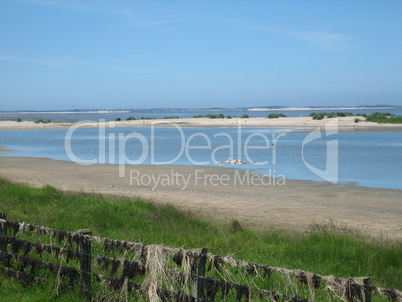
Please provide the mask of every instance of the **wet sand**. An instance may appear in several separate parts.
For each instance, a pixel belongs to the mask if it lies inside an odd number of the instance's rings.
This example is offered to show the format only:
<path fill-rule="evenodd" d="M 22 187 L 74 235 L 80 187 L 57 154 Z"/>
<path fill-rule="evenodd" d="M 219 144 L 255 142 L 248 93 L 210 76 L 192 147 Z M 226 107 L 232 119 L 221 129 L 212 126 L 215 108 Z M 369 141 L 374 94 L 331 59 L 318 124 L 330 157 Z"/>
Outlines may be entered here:
<path fill-rule="evenodd" d="M 252 171 L 243 171 L 222 167 L 188 166 L 157 166 L 145 165 L 125 167 L 124 177 L 119 177 L 119 167 L 115 165 L 101 165 L 83 166 L 70 162 L 36 158 L 0 157 L 0 177 L 14 181 L 39 187 L 48 184 L 64 190 L 101 193 L 132 197 L 139 196 L 157 203 L 169 203 L 180 208 L 197 212 L 204 216 L 213 218 L 223 222 L 228 222 L 232 219 L 238 219 L 243 226 L 261 229 L 278 228 L 303 231 L 308 229 L 312 222 L 333 221 L 337 224 L 359 229 L 363 234 L 393 240 L 402 240 L 402 191 L 396 190 L 359 187 L 349 184 L 334 185 L 324 182 L 285 180 L 278 178 L 274 181 L 267 177 L 253 176 Z"/>

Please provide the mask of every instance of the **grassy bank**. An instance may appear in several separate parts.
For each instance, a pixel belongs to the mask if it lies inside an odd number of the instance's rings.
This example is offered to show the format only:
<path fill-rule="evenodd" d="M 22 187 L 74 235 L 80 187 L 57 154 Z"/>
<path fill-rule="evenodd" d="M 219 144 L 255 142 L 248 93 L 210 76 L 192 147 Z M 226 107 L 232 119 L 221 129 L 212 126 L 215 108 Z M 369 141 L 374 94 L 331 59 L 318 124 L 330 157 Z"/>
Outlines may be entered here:
<path fill-rule="evenodd" d="M 283 230 L 270 230 L 259 232 L 242 228 L 241 221 L 228 221 L 218 223 L 199 218 L 195 213 L 180 211 L 169 205 L 157 205 L 138 199 L 134 200 L 118 197 L 104 196 L 93 194 L 64 192 L 48 186 L 38 189 L 12 183 L 0 179 L 0 212 L 7 212 L 10 220 L 27 222 L 34 225 L 41 225 L 61 230 L 72 231 L 88 228 L 92 230 L 94 235 L 110 238 L 176 247 L 182 247 L 186 249 L 207 247 L 209 252 L 219 255 L 230 255 L 235 258 L 263 264 L 304 270 L 324 275 L 343 277 L 371 276 L 376 286 L 392 288 L 402 288 L 402 244 L 397 242 L 388 242 L 372 239 L 364 238 L 351 229 L 339 227 L 331 223 L 312 225 L 311 231 L 303 234 L 293 233 Z M 47 296 L 44 289 L 32 288 L 23 290 L 17 281 L 0 277 L 0 296 L 10 297 L 8 301 L 34 301 L 33 297 L 39 297 L 37 301 L 43 301 L 40 297 Z"/>

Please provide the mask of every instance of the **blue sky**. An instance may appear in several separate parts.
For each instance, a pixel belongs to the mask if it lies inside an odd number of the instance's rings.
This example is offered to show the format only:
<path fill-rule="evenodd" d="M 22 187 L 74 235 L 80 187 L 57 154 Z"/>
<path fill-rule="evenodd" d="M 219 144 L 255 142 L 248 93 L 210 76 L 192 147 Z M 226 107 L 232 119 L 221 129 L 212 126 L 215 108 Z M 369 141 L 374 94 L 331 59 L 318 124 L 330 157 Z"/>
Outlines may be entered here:
<path fill-rule="evenodd" d="M 184 1 L 18 0 L 0 0 L 0 110 L 53 110 L 78 108 L 91 109 L 179 107 L 190 108 L 260 106 L 311 106 L 377 104 L 402 105 L 402 1 L 395 0 L 379 1 L 362 0 L 270 1 Z"/>

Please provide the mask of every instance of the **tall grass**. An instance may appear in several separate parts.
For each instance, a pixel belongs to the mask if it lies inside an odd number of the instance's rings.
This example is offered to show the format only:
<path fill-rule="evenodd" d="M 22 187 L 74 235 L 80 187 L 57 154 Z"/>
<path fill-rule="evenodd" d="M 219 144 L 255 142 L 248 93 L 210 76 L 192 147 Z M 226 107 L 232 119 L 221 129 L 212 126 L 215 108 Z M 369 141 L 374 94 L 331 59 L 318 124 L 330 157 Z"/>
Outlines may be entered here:
<path fill-rule="evenodd" d="M 8 212 L 8 219 L 69 231 L 90 228 L 94 235 L 149 244 L 161 244 L 173 247 L 183 247 L 187 249 L 207 247 L 209 252 L 219 255 L 229 255 L 235 258 L 262 264 L 286 267 L 290 269 L 300 269 L 324 275 L 333 275 L 339 277 L 351 277 L 368 276 L 372 278 L 375 285 L 390 288 L 402 288 L 402 242 L 388 242 L 361 236 L 357 231 L 331 222 L 323 223 L 313 223 L 309 232 L 297 233 L 284 230 L 272 229 L 265 232 L 247 229 L 241 225 L 241 221 L 233 220 L 225 222 L 217 222 L 200 218 L 196 213 L 180 211 L 171 205 L 157 205 L 143 200 L 93 194 L 64 192 L 49 186 L 33 188 L 13 183 L 0 179 L 0 212 Z M 0 277 L 0 296 L 11 295 L 10 301 L 36 301 L 32 298 L 37 296 L 37 301 L 51 301 L 43 298 L 42 292 L 47 291 L 46 286 L 41 290 L 37 288 L 23 290 L 18 281 Z M 69 294 L 59 301 L 68 301 Z"/>

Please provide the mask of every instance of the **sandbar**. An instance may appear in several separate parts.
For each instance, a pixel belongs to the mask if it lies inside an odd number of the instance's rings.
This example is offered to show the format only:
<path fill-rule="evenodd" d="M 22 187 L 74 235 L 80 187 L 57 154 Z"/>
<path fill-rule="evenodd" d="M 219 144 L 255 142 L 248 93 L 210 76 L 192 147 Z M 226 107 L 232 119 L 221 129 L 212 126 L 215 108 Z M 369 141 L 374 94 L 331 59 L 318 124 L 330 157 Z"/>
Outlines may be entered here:
<path fill-rule="evenodd" d="M 402 132 L 402 124 L 382 124 L 364 121 L 363 117 L 349 116 L 351 117 L 327 118 L 320 120 L 313 120 L 312 117 L 290 117 L 274 118 L 270 119 L 265 117 L 235 118 L 227 119 L 195 118 L 135 120 L 123 121 L 112 121 L 106 122 L 98 121 L 86 122 L 81 124 L 64 122 L 36 123 L 32 121 L 24 121 L 20 122 L 8 120 L 0 121 L 0 130 L 24 130 L 57 129 L 66 129 L 70 127 L 79 125 L 79 127 L 94 128 L 99 127 L 102 123 L 109 127 L 148 127 L 152 126 L 163 127 L 170 127 L 174 126 L 179 127 L 239 127 L 237 126 L 245 127 L 290 128 L 298 128 L 298 131 L 307 132 L 318 127 L 334 127 L 333 123 L 337 120 L 337 131 L 342 132 L 353 132 L 357 131 L 372 132 L 382 131 L 393 132 Z M 356 123 L 354 118 L 358 118 L 362 121 Z"/>
<path fill-rule="evenodd" d="M 2 146 L 0 146 L 0 153 L 5 153 L 13 151 L 11 150 L 9 150 L 5 148 Z"/>
<path fill-rule="evenodd" d="M 342 184 L 334 185 L 324 182 L 289 180 L 284 182 L 273 181 L 269 184 L 269 179 L 251 181 L 247 179 L 253 175 L 252 171 L 221 167 L 191 166 L 162 166 L 148 165 L 126 166 L 123 177 L 119 177 L 119 167 L 115 165 L 95 165 L 85 166 L 70 162 L 40 158 L 0 157 L 0 177 L 19 183 L 27 184 L 38 187 L 48 184 L 63 190 L 83 192 L 91 192 L 131 197 L 141 197 L 156 203 L 168 203 L 185 210 L 189 210 L 226 224 L 236 218 L 244 227 L 264 230 L 271 229 L 279 229 L 307 231 L 312 222 L 334 221 L 335 224 L 358 230 L 364 235 L 390 240 L 402 241 L 402 195 L 400 190 L 380 189 L 361 187 L 350 184 Z M 164 182 L 155 186 L 157 177 L 163 177 Z M 183 178 L 190 179 L 184 188 Z"/>

